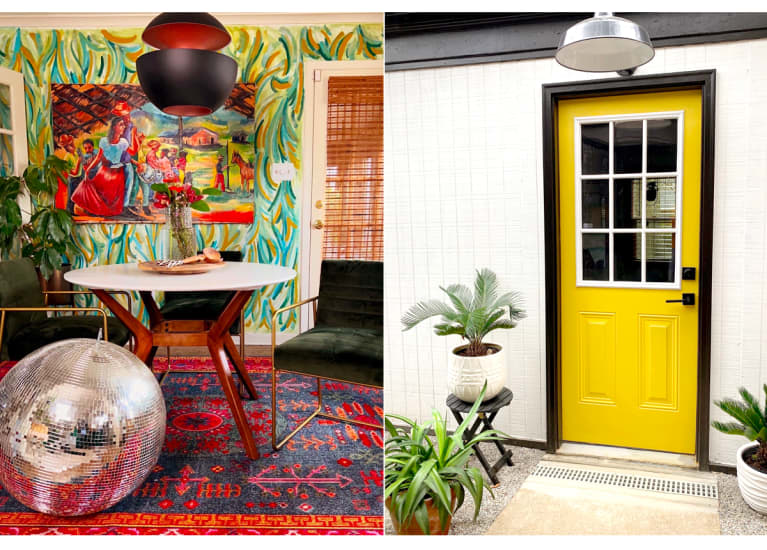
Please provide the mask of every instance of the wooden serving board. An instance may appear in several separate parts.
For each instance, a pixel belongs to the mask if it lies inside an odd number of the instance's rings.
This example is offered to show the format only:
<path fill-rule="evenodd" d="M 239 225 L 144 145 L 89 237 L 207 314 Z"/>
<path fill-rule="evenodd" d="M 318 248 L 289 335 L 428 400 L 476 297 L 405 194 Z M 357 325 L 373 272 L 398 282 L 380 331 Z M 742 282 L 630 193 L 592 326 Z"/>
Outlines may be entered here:
<path fill-rule="evenodd" d="M 138 266 L 140 270 L 162 274 L 179 275 L 198 274 L 207 272 L 224 266 L 226 262 L 222 261 L 217 263 L 204 263 L 204 262 L 188 264 L 173 267 L 159 266 L 156 261 L 150 261 L 146 262 L 140 262 Z"/>

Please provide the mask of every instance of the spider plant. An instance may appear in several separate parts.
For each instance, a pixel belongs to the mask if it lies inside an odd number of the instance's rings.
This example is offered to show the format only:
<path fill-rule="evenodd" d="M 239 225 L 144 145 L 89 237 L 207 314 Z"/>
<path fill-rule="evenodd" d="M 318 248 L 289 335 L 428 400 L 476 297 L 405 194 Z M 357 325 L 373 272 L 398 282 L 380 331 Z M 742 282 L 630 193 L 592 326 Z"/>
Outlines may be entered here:
<path fill-rule="evenodd" d="M 421 322 L 431 317 L 440 316 L 442 321 L 434 326 L 435 334 L 442 336 L 457 334 L 469 342 L 465 355 L 470 356 L 484 356 L 490 351 L 488 345 L 482 341 L 493 330 L 514 328 L 518 321 L 526 317 L 526 313 L 521 307 L 522 298 L 520 293 L 512 291 L 499 295 L 499 286 L 496 274 L 487 267 L 477 271 L 473 291 L 463 284 L 455 284 L 440 288 L 449 298 L 450 304 L 436 299 L 419 302 L 405 313 L 401 320 L 405 330 L 411 329 Z"/>
<path fill-rule="evenodd" d="M 759 470 L 767 471 L 767 400 L 764 409 L 761 409 L 757 400 L 746 388 L 741 387 L 739 391 L 742 401 L 731 399 L 725 399 L 714 402 L 720 409 L 738 421 L 736 422 L 724 422 L 713 421 L 712 426 L 719 431 L 726 434 L 741 435 L 752 441 L 758 441 L 758 446 L 751 458 L 752 465 L 757 466 Z M 767 399 L 767 384 L 763 384 L 763 390 Z"/>
<path fill-rule="evenodd" d="M 400 526 L 410 525 L 414 518 L 423 533 L 430 534 L 428 504 L 437 508 L 441 530 L 446 530 L 451 517 L 463 505 L 466 491 L 472 496 L 474 503 L 474 521 L 479 513 L 485 488 L 492 493 L 485 485 L 479 468 L 467 466 L 475 445 L 483 441 L 490 441 L 509 437 L 496 430 L 483 431 L 468 442 L 464 441 L 463 435 L 468 426 L 474 421 L 485 392 L 483 387 L 480 395 L 465 418 L 452 435 L 448 435 L 446 419 L 437 411 L 433 409 L 431 421 L 420 424 L 401 415 L 389 414 L 385 416 L 385 425 L 388 435 L 385 446 L 385 498 L 391 514 Z M 394 419 L 407 424 L 403 427 L 395 426 L 390 419 Z M 434 433 L 433 437 L 428 434 L 430 428 Z"/>

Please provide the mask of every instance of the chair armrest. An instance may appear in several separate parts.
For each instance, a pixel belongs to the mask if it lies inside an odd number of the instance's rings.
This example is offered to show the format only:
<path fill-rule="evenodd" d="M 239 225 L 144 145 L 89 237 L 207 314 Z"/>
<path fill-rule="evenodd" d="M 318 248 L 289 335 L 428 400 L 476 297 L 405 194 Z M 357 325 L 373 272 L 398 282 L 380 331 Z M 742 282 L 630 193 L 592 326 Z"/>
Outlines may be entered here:
<path fill-rule="evenodd" d="M 49 306 L 43 307 L 0 307 L 0 349 L 2 349 L 2 343 L 6 314 L 9 312 L 25 312 L 36 311 L 40 312 L 71 311 L 88 311 L 100 313 L 103 318 L 103 337 L 104 341 L 108 341 L 108 336 L 107 313 L 104 308 L 90 307 Z"/>
<path fill-rule="evenodd" d="M 276 345 L 276 325 L 278 316 L 282 313 L 301 306 L 309 303 L 314 302 L 313 313 L 315 323 L 316 321 L 317 309 L 316 304 L 318 296 L 313 297 L 279 309 L 274 312 L 272 316 L 271 331 L 272 358 L 274 353 L 274 349 Z"/>
<path fill-rule="evenodd" d="M 49 294 L 56 295 L 94 295 L 93 291 L 43 291 L 44 296 L 46 305 L 47 305 L 47 297 Z M 130 292 L 124 291 L 115 290 L 113 291 L 107 291 L 108 294 L 117 295 L 122 295 L 126 297 L 127 303 L 127 309 L 132 312 L 132 301 Z"/>

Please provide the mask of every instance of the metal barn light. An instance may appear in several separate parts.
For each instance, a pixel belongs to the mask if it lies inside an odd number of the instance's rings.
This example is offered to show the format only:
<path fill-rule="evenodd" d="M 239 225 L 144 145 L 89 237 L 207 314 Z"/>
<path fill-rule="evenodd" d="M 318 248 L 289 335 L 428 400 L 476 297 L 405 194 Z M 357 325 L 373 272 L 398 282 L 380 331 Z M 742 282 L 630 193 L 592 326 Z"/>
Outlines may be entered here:
<path fill-rule="evenodd" d="M 589 72 L 620 72 L 624 74 L 630 74 L 638 67 L 650 61 L 654 56 L 654 51 L 647 31 L 636 23 L 623 18 L 613 16 L 611 12 L 597 12 L 594 17 L 575 24 L 564 33 L 555 57 L 560 64 L 571 69 Z"/>

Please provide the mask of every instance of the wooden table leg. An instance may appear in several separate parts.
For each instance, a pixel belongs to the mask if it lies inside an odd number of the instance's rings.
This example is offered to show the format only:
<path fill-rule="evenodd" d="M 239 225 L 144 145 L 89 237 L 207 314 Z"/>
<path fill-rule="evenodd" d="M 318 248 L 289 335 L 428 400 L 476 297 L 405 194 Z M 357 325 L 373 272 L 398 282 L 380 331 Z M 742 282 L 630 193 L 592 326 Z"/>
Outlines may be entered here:
<path fill-rule="evenodd" d="M 150 325 L 155 326 L 162 322 L 163 318 L 159 308 L 151 292 L 147 291 L 139 291 L 139 294 L 144 304 L 146 310 L 150 318 Z M 148 366 L 152 367 L 153 361 L 158 347 L 153 345 L 147 356 L 143 359 Z M 168 373 L 170 369 L 170 362 L 167 368 Z"/>
<path fill-rule="evenodd" d="M 150 318 L 151 325 L 155 325 L 163 321 L 163 317 L 157 304 L 151 292 L 147 291 L 140 291 L 139 294 L 144 304 L 148 314 Z"/>
<path fill-rule="evenodd" d="M 136 344 L 134 350 L 134 354 L 151 368 L 151 362 L 153 358 L 153 342 L 152 333 L 118 301 L 104 290 L 98 289 L 92 289 L 93 292 L 128 329 L 133 334 Z"/>
<path fill-rule="evenodd" d="M 224 348 L 231 362 L 235 367 L 243 384 L 246 395 L 239 394 L 244 398 L 254 400 L 258 398 L 258 395 L 251 379 L 247 371 L 247 368 L 232 339 L 228 331 L 224 335 Z"/>
<path fill-rule="evenodd" d="M 257 448 L 240 398 L 234 383 L 227 359 L 226 341 L 232 342 L 227 331 L 239 316 L 240 312 L 252 295 L 252 290 L 245 291 L 237 291 L 208 332 L 207 343 L 220 380 L 235 420 L 248 457 L 252 459 L 258 459 L 260 454 Z M 255 390 L 245 369 L 245 365 L 238 365 L 238 361 L 233 361 L 250 392 L 255 396 Z M 229 355 L 237 355 L 235 347 L 234 353 Z"/>

